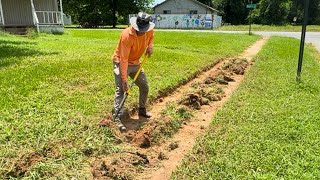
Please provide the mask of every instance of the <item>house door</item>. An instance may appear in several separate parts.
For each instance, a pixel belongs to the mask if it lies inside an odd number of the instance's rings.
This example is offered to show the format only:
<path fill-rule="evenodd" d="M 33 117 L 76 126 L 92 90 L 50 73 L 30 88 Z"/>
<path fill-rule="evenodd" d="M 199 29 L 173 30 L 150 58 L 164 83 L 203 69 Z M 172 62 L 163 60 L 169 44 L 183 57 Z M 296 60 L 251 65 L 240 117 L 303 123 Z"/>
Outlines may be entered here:
<path fill-rule="evenodd" d="M 1 0 L 2 4 L 3 16 L 3 20 L 5 23 L 5 25 L 6 27 L 11 26 L 32 26 L 33 24 L 33 18 L 32 13 L 31 4 L 30 0 Z"/>

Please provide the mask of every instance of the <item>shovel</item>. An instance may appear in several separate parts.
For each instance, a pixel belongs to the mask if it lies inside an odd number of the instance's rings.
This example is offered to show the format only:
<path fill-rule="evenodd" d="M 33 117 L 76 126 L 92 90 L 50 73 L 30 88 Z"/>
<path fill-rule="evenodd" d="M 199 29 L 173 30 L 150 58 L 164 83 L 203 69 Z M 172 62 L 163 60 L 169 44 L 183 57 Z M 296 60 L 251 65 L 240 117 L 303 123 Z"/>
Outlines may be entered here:
<path fill-rule="evenodd" d="M 148 55 L 145 55 L 143 60 L 140 65 L 140 67 L 135 75 L 133 80 L 131 84 L 130 84 L 128 89 L 127 90 L 124 94 L 124 96 L 120 103 L 119 107 L 116 112 L 113 118 L 113 120 L 117 117 L 124 104 L 124 103 L 128 96 L 130 92 L 130 91 L 134 85 L 136 80 L 138 77 L 143 67 L 143 66 L 147 60 L 148 59 Z"/>

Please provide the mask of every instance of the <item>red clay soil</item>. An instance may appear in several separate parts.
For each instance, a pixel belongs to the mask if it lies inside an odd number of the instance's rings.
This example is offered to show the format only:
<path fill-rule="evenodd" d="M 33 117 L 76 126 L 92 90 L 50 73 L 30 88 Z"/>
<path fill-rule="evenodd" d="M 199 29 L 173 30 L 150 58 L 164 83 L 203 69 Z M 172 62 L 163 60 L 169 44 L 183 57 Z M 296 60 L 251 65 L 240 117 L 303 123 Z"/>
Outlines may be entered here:
<path fill-rule="evenodd" d="M 46 147 L 42 148 L 40 151 L 24 154 L 21 155 L 13 164 L 10 171 L 9 172 L 5 174 L 5 179 L 16 178 L 20 178 L 28 174 L 34 165 L 38 163 L 46 158 L 53 158 L 57 159 L 61 157 L 61 155 L 57 148 L 55 144 L 51 144 Z"/>
<path fill-rule="evenodd" d="M 23 176 L 29 171 L 32 166 L 43 159 L 43 157 L 41 154 L 37 153 L 32 153 L 23 156 L 16 162 L 15 162 L 13 167 L 9 173 L 6 175 L 13 177 L 18 177 Z"/>
<path fill-rule="evenodd" d="M 152 106 L 150 111 L 154 116 L 150 119 L 139 118 L 135 115 L 126 119 L 123 123 L 129 130 L 125 133 L 121 134 L 117 132 L 116 134 L 122 141 L 124 146 L 129 147 L 133 152 L 120 153 L 102 158 L 97 158 L 92 160 L 92 174 L 95 179 L 106 179 L 110 178 L 127 179 L 169 179 L 172 172 L 179 164 L 183 158 L 191 149 L 194 145 L 197 137 L 202 135 L 210 124 L 212 118 L 217 111 L 231 96 L 234 91 L 238 86 L 253 63 L 252 59 L 260 50 L 268 38 L 262 38 L 250 47 L 243 53 L 239 57 L 220 60 L 214 67 L 207 71 L 202 73 L 192 80 L 179 88 L 168 96 L 158 99 Z M 153 132 L 160 128 L 164 128 L 157 125 L 159 121 L 169 122 L 171 118 L 165 118 L 160 114 L 166 106 L 174 102 L 187 107 L 193 112 L 193 118 L 183 124 L 177 133 L 170 137 L 158 142 L 153 142 Z M 205 90 L 213 84 L 223 89 L 223 93 L 211 95 L 205 94 Z M 107 121 L 107 126 L 113 126 L 112 123 Z M 193 87 L 196 84 L 200 85 L 198 89 Z"/>

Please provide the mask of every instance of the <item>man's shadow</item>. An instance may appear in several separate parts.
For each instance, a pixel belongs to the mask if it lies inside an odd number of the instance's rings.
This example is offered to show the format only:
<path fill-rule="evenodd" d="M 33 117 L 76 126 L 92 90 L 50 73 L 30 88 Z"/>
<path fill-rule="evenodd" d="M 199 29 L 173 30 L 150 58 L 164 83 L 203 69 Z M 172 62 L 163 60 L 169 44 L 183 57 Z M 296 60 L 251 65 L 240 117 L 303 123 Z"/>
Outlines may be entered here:
<path fill-rule="evenodd" d="M 127 129 L 128 130 L 137 130 L 141 128 L 147 121 L 148 123 L 148 118 L 142 117 L 136 116 L 138 115 L 133 116 L 129 116 L 131 115 L 127 112 L 124 112 L 121 118 L 123 120 L 121 120 L 123 124 Z"/>

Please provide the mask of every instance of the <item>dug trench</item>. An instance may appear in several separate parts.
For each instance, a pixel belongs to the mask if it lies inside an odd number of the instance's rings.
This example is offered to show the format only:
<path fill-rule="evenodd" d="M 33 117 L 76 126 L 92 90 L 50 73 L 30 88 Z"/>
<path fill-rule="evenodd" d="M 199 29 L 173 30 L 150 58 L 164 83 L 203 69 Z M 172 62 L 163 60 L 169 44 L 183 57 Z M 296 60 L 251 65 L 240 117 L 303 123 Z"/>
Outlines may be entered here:
<path fill-rule="evenodd" d="M 267 38 L 262 38 L 251 46 L 238 57 L 222 59 L 212 68 L 200 74 L 195 78 L 178 88 L 168 96 L 159 98 L 154 102 L 150 111 L 154 117 L 147 119 L 140 118 L 136 115 L 129 115 L 122 121 L 129 131 L 122 133 L 118 132 L 112 122 L 108 119 L 103 120 L 102 125 L 114 128 L 114 134 L 118 139 L 119 145 L 123 146 L 123 151 L 104 157 L 94 157 L 91 161 L 91 170 L 94 179 L 169 179 L 172 172 L 179 164 L 183 158 L 194 145 L 197 137 L 202 135 L 210 124 L 212 118 L 219 108 L 230 98 L 232 94 L 237 88 L 247 72 L 254 62 L 253 58 L 260 50 L 267 40 Z"/>

